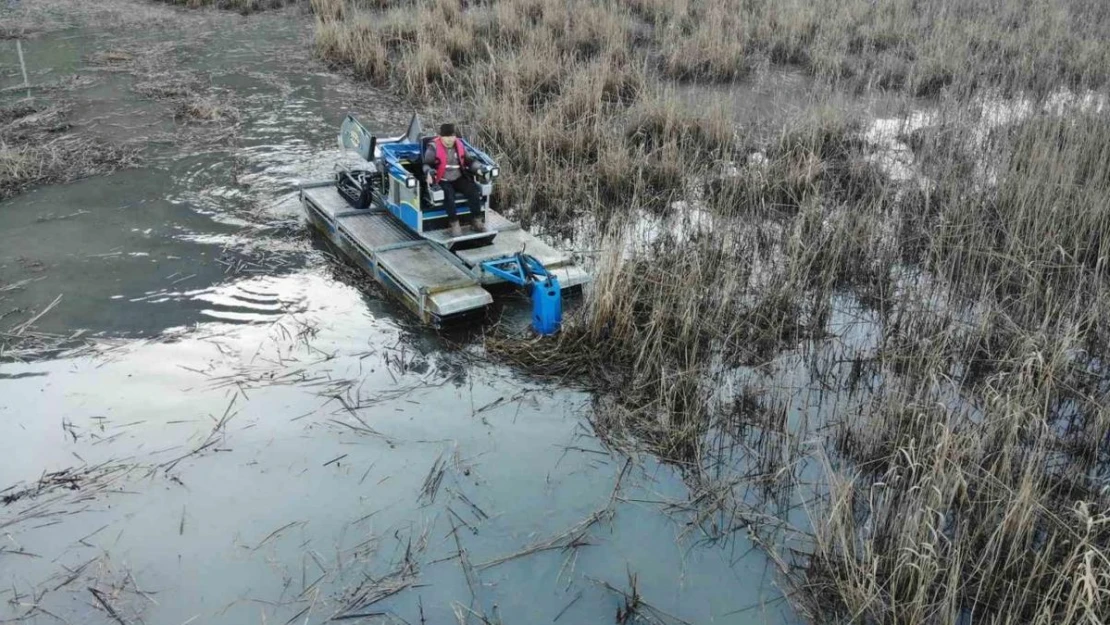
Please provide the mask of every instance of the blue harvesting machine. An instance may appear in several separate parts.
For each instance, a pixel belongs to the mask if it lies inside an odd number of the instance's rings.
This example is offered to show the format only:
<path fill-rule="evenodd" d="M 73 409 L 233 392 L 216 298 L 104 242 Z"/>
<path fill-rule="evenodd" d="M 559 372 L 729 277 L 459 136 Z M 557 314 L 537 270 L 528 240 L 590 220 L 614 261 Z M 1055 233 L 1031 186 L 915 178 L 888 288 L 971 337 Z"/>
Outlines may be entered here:
<path fill-rule="evenodd" d="M 422 154 L 432 136 L 423 135 L 419 117 L 414 115 L 404 135 L 381 139 L 370 132 L 351 114 L 344 119 L 338 138 L 339 146 L 358 155 L 357 165 L 338 168 L 332 180 L 301 184 L 299 194 L 310 223 L 422 319 L 438 327 L 452 320 L 480 314 L 494 301 L 491 292 L 506 284 L 526 290 L 532 298 L 532 327 L 540 336 L 558 333 L 562 319 L 562 291 L 578 288 L 589 280 L 587 274 L 567 256 L 489 208 L 489 197 L 501 170 L 494 160 L 460 136 L 459 140 L 478 166 L 472 176 L 481 192 L 486 228 L 480 232 L 466 226 L 460 234 L 451 235 L 442 190 L 424 180 Z M 464 198 L 459 197 L 455 212 L 465 224 L 470 213 Z"/>

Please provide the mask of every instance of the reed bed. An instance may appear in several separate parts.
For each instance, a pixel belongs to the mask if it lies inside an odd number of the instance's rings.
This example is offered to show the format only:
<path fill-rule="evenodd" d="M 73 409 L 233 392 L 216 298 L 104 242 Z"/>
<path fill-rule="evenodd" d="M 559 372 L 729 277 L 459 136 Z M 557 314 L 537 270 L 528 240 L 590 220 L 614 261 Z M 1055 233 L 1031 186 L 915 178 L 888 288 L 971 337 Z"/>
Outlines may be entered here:
<path fill-rule="evenodd" d="M 447 32 L 447 45 L 408 51 L 418 63 L 404 68 L 410 79 L 447 77 L 487 51 L 464 45 L 475 38 L 489 43 L 494 51 L 505 46 L 532 47 L 537 33 L 553 47 L 578 59 L 603 55 L 608 48 L 651 47 L 646 59 L 665 76 L 681 80 L 732 81 L 767 63 L 799 67 L 823 79 L 853 89 L 876 87 L 929 97 L 951 87 L 965 92 L 991 85 L 1011 92 L 1027 89 L 1045 94 L 1063 85 L 1076 90 L 1106 86 L 1110 59 L 1103 43 L 1110 33 L 1110 14 L 1104 3 L 1093 0 L 943 0 L 927 3 L 899 0 L 878 5 L 867 0 L 789 0 L 782 2 L 731 0 L 576 0 L 569 2 L 522 0 L 474 3 L 464 12 L 456 1 L 424 0 L 397 3 L 378 0 L 312 0 L 317 13 L 327 22 L 337 18 L 362 34 L 351 48 L 341 41 L 354 33 L 324 29 L 322 40 L 335 54 L 381 76 L 385 54 L 427 38 L 431 42 L 433 34 Z M 391 9 L 386 28 L 412 37 L 384 42 L 366 36 L 379 27 L 380 15 L 368 16 L 368 10 Z M 437 25 L 425 18 L 439 11 L 450 19 Z M 425 28 L 418 31 L 410 28 L 417 23 Z"/>
<path fill-rule="evenodd" d="M 1062 320 L 1039 332 L 1014 332 L 1012 341 L 993 351 L 989 370 L 976 372 L 973 365 L 989 349 L 981 342 L 990 321 L 975 329 L 945 317 L 940 323 L 918 310 L 923 320 L 901 331 L 919 344 L 911 349 L 880 351 L 880 366 L 900 369 L 883 373 L 880 384 L 855 414 L 843 414 L 824 473 L 827 492 L 813 507 L 815 555 L 798 574 L 810 611 L 872 622 L 953 622 L 982 618 L 1004 623 L 1104 622 L 1108 616 L 1107 510 L 1110 502 L 1105 378 L 1092 373 L 1096 357 L 1085 355 L 1080 345 L 1087 340 L 1074 321 Z M 940 329 L 937 335 L 924 334 L 925 329 Z"/>
<path fill-rule="evenodd" d="M 1021 622 L 1096 623 L 1110 618 L 1110 499 L 1109 378 L 1101 358 L 1109 344 L 1110 130 L 1105 99 L 1081 91 L 1106 85 L 1108 13 L 1104 5 L 1083 0 L 892 2 L 589 1 L 507 0 L 464 7 L 450 0 L 419 1 L 391 7 L 338 0 L 313 0 L 319 56 L 410 97 L 447 103 L 507 170 L 496 199 L 503 210 L 555 232 L 588 232 L 578 243 L 593 250 L 593 284 L 554 340 L 493 333 L 485 342 L 490 352 L 541 376 L 575 381 L 598 392 L 593 419 L 598 432 L 615 444 L 643 445 L 687 470 L 703 531 L 721 537 L 744 527 L 794 585 L 797 607 L 819 621 L 902 623 Z M 876 87 L 934 99 L 906 103 L 930 112 L 878 139 L 872 122 L 819 97 L 772 134 L 731 123 L 724 101 L 691 108 L 674 96 L 681 81 L 737 81 L 769 64 L 801 66 L 835 92 Z M 908 163 L 906 175 L 891 175 L 895 154 Z M 832 322 L 849 314 L 867 317 L 855 326 Z M 799 528 L 790 509 L 802 504 L 807 522 Z M 799 388 L 819 399 L 798 403 Z M 644 232 L 645 214 L 661 225 Z"/>
<path fill-rule="evenodd" d="M 972 88 L 988 84 L 1009 88 L 1051 91 L 1062 84 L 1078 89 L 1106 85 L 1106 49 L 1096 43 L 1106 36 L 1108 17 L 1104 4 L 1082 0 L 946 0 L 928 3 L 899 0 L 877 4 L 863 0 L 804 2 L 743 2 L 735 0 L 689 0 L 671 3 L 664 0 L 629 0 L 622 2 L 651 24 L 661 51 L 661 69 L 677 78 L 729 80 L 762 63 L 799 65 L 821 78 L 853 88 L 874 86 L 931 97 L 947 87 Z"/>

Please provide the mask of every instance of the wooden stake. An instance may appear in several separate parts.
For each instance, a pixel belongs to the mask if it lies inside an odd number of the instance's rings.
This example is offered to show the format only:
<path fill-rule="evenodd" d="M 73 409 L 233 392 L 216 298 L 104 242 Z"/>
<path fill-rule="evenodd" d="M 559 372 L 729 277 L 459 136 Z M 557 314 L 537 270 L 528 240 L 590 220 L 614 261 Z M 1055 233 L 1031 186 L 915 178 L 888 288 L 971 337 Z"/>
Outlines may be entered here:
<path fill-rule="evenodd" d="M 21 67 L 23 79 L 24 79 L 24 85 L 27 89 L 27 98 L 30 99 L 31 95 L 29 82 L 20 39 L 16 41 L 18 55 Z"/>

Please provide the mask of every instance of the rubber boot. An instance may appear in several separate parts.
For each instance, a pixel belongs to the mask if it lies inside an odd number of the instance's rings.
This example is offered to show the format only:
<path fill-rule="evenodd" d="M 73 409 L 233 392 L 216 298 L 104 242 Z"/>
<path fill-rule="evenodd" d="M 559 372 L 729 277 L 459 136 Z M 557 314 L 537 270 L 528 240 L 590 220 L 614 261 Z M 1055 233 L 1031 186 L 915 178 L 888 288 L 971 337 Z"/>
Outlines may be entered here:
<path fill-rule="evenodd" d="M 458 237 L 462 235 L 462 231 L 458 219 L 454 220 L 451 220 L 449 224 L 450 232 L 452 238 Z"/>

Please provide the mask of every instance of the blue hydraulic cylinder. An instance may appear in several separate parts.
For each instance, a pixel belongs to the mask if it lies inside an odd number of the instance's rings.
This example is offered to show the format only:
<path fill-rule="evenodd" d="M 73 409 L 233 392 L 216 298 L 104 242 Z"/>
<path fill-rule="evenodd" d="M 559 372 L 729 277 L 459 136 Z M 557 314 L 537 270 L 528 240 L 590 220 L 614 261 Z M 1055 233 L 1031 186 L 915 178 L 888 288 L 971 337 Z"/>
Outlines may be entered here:
<path fill-rule="evenodd" d="M 557 333 L 561 325 L 562 313 L 562 299 L 560 287 L 556 276 L 548 275 L 545 279 L 532 282 L 533 328 L 539 334 L 545 336 Z"/>

